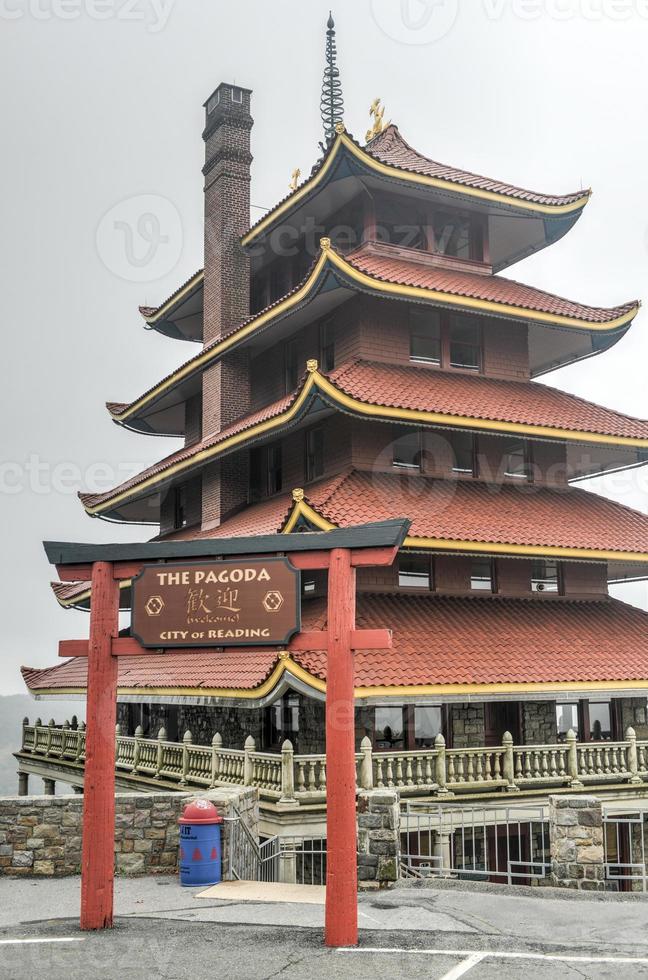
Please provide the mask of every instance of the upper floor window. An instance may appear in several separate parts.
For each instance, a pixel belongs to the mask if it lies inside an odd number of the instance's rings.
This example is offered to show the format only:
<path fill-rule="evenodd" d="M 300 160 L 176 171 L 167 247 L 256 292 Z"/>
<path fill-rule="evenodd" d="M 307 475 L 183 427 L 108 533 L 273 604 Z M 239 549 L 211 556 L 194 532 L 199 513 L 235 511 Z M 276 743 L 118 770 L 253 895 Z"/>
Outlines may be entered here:
<path fill-rule="evenodd" d="M 251 502 L 278 492 L 282 489 L 282 448 L 280 442 L 269 446 L 258 447 L 252 450 L 250 454 L 249 495 Z"/>
<path fill-rule="evenodd" d="M 450 325 L 450 367 L 479 371 L 481 368 L 481 354 L 482 350 L 480 325 L 471 318 L 461 316 L 452 318 Z"/>
<path fill-rule="evenodd" d="M 404 588 L 431 590 L 433 586 L 433 570 L 432 559 L 426 556 L 400 555 L 398 565 L 399 587 Z"/>
<path fill-rule="evenodd" d="M 410 312 L 410 358 L 415 361 L 440 365 L 442 349 L 441 324 L 441 317 L 438 311 L 413 308 Z"/>
<path fill-rule="evenodd" d="M 297 386 L 299 377 L 298 358 L 298 345 L 296 340 L 291 340 L 286 343 L 284 349 L 285 388 L 287 393 L 292 392 Z"/>
<path fill-rule="evenodd" d="M 472 475 L 476 475 L 477 469 L 476 439 L 472 433 L 456 432 L 448 435 L 448 439 L 453 455 L 453 459 L 452 468 L 453 472 Z"/>
<path fill-rule="evenodd" d="M 187 524 L 187 490 L 186 486 L 183 485 L 173 488 L 173 525 L 174 529 L 179 529 L 184 528 Z"/>
<path fill-rule="evenodd" d="M 420 470 L 422 457 L 421 446 L 421 431 L 398 425 L 395 429 L 393 444 L 393 465 L 400 468 Z"/>
<path fill-rule="evenodd" d="M 433 225 L 435 244 L 435 251 L 448 256 L 465 259 L 472 259 L 471 234 L 471 221 L 469 217 L 447 212 L 438 212 L 433 219 Z"/>
<path fill-rule="evenodd" d="M 410 307 L 410 358 L 413 362 L 432 364 L 447 368 L 475 371 L 482 370 L 483 354 L 483 345 L 482 330 L 478 321 L 471 317 L 455 315 L 446 315 L 437 310 L 420 307 Z"/>
<path fill-rule="evenodd" d="M 532 575 L 531 584 L 533 592 L 559 593 L 562 591 L 561 574 L 561 570 L 558 562 L 551 560 L 534 560 L 532 567 Z"/>
<path fill-rule="evenodd" d="M 305 473 L 306 481 L 309 482 L 323 475 L 324 469 L 324 430 L 321 426 L 307 431 L 305 438 Z"/>
<path fill-rule="evenodd" d="M 496 590 L 494 565 L 491 559 L 487 558 L 477 558 L 472 560 L 470 586 L 473 591 L 495 592 Z"/>
<path fill-rule="evenodd" d="M 330 320 L 321 324 L 320 329 L 320 356 L 319 367 L 325 372 L 333 370 L 335 363 L 335 354 L 334 331 L 333 323 Z"/>
<path fill-rule="evenodd" d="M 528 442 L 524 440 L 517 440 L 513 439 L 506 442 L 504 447 L 503 460 L 504 475 L 507 477 L 524 480 L 528 480 L 531 475 L 531 467 L 530 450 Z"/>

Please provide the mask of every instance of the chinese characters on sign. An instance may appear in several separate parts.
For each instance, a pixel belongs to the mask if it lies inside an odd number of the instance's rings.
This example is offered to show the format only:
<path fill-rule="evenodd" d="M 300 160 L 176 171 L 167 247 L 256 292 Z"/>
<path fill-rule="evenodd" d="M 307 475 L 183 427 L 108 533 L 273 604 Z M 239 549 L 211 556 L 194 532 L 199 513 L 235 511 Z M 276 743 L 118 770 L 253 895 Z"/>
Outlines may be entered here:
<path fill-rule="evenodd" d="M 300 628 L 300 574 L 286 558 L 250 559 L 250 560 L 147 565 L 133 581 L 132 620 L 131 633 L 145 647 L 195 647 L 250 646 L 285 644 Z"/>

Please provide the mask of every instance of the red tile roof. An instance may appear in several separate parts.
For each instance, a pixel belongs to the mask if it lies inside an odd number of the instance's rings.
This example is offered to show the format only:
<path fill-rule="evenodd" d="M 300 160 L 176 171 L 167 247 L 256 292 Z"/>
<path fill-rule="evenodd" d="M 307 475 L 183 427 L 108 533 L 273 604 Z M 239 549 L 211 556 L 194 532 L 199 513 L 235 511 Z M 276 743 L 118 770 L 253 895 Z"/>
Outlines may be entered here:
<path fill-rule="evenodd" d="M 648 423 L 534 382 L 507 381 L 471 375 L 454 374 L 431 369 L 351 361 L 327 375 L 334 386 L 364 404 L 431 412 L 447 415 L 449 419 L 456 417 L 522 424 L 623 438 L 648 439 Z M 260 422 L 278 417 L 290 407 L 300 392 L 301 387 L 288 396 L 239 420 L 221 432 L 175 452 L 111 490 L 97 494 L 80 493 L 79 497 L 87 508 L 98 506 L 154 476 L 161 476 L 176 464 L 190 460 L 238 433 L 243 432 Z"/>
<path fill-rule="evenodd" d="M 573 203 L 589 193 L 586 189 L 563 195 L 554 195 L 527 190 L 511 184 L 495 180 L 434 161 L 415 150 L 405 141 L 397 127 L 392 124 L 366 145 L 365 151 L 380 162 L 411 172 L 433 177 L 472 188 L 476 188 L 539 204 L 556 205 Z"/>
<path fill-rule="evenodd" d="M 496 685 L 504 683 L 570 683 L 642 681 L 648 686 L 648 613 L 615 600 L 514 599 L 495 597 L 447 597 L 380 594 L 358 596 L 357 624 L 360 628 L 389 627 L 394 631 L 392 651 L 359 651 L 355 656 L 356 688 L 435 685 Z M 121 689 L 198 690 L 205 696 L 215 689 L 253 690 L 269 677 L 278 661 L 278 651 L 229 649 L 225 651 L 179 651 L 147 657 L 119 658 L 119 685 Z M 86 660 L 78 658 L 44 670 L 22 668 L 25 683 L 32 693 L 84 689 L 86 681 Z M 316 679 L 326 680 L 326 655 L 315 651 L 291 654 L 294 661 Z M 313 629 L 325 627 L 325 600 L 304 601 L 304 628 Z"/>
<path fill-rule="evenodd" d="M 648 439 L 648 421 L 639 420 L 537 382 L 509 381 L 469 374 L 446 372 L 431 368 L 390 365 L 357 361 L 344 364 L 330 374 L 330 378 L 337 388 L 364 403 L 439 413 L 445 415 L 523 424 L 611 436 Z"/>
<path fill-rule="evenodd" d="M 408 538 L 430 538 L 447 541 L 467 541 L 484 544 L 577 549 L 648 554 L 648 516 L 594 493 L 574 487 L 551 488 L 525 484 L 510 483 L 499 485 L 469 480 L 443 480 L 404 474 L 377 473 L 352 470 L 312 485 L 304 490 L 306 502 L 332 525 L 346 527 L 405 514 L 412 522 Z M 211 532 L 189 529 L 182 534 L 187 538 L 212 538 L 273 533 L 282 531 L 290 504 L 287 494 L 252 506 Z"/>
<path fill-rule="evenodd" d="M 554 315 L 574 318 L 585 322 L 600 323 L 610 322 L 631 311 L 638 305 L 636 300 L 611 308 L 594 307 L 566 299 L 530 286 L 499 276 L 440 268 L 422 260 L 416 262 L 413 257 L 401 258 L 389 253 L 391 247 L 369 244 L 346 256 L 346 261 L 354 267 L 374 279 L 404 286 L 414 286 L 462 297 L 476 299 Z"/>

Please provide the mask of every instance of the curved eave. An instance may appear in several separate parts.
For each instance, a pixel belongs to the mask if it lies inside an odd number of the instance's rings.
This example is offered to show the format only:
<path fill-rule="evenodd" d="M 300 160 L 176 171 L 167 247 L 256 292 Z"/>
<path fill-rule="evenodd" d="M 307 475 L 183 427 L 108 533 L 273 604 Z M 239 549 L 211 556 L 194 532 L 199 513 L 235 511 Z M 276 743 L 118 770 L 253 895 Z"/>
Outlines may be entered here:
<path fill-rule="evenodd" d="M 648 438 L 619 436 L 526 423 L 502 421 L 366 403 L 341 390 L 327 377 L 319 372 L 316 361 L 310 361 L 304 383 L 287 409 L 271 418 L 254 424 L 173 464 L 103 501 L 95 503 L 90 502 L 87 495 L 80 497 L 89 516 L 113 517 L 123 520 L 120 509 L 125 503 L 157 492 L 176 477 L 195 470 L 209 462 L 256 440 L 264 438 L 295 422 L 307 411 L 313 398 L 317 395 L 333 408 L 340 408 L 355 415 L 379 420 L 487 432 L 594 445 L 617 446 L 648 450 Z"/>
<path fill-rule="evenodd" d="M 143 414 L 177 387 L 272 325 L 300 309 L 319 295 L 328 275 L 333 275 L 339 287 L 403 301 L 415 301 L 479 314 L 517 320 L 540 327 L 579 331 L 597 337 L 595 354 L 606 350 L 622 337 L 639 310 L 639 302 L 635 303 L 624 313 L 601 323 L 557 314 L 415 286 L 403 285 L 375 278 L 361 271 L 331 248 L 328 239 L 323 239 L 321 253 L 308 276 L 298 288 L 214 345 L 183 364 L 180 368 L 133 402 L 118 409 L 108 406 L 112 421 L 136 431 L 150 432 Z M 537 373 L 545 373 L 571 360 L 564 357 L 560 362 L 541 365 Z M 157 434 L 177 435 L 177 431 L 167 432 L 155 428 Z"/>
<path fill-rule="evenodd" d="M 503 695 L 544 696 L 569 692 L 589 693 L 606 692 L 644 691 L 648 686 L 647 680 L 630 680 L 535 682 L 503 682 L 487 684 L 437 684 L 362 686 L 354 687 L 354 699 L 359 700 L 366 698 L 449 697 Z M 148 697 L 171 701 L 186 698 L 196 699 L 202 703 L 209 699 L 243 701 L 250 707 L 267 703 L 286 687 L 297 687 L 322 698 L 326 692 L 326 681 L 309 672 L 289 657 L 285 655 L 276 665 L 268 678 L 256 688 L 246 689 L 237 688 L 181 687 L 117 686 L 117 697 L 127 699 Z M 37 698 L 84 695 L 87 687 L 80 685 L 56 688 L 30 688 L 27 675 L 29 669 L 23 668 L 23 678 L 30 693 Z"/>
<path fill-rule="evenodd" d="M 534 558 L 553 558 L 565 560 L 584 561 L 618 562 L 648 565 L 648 553 L 644 553 L 550 546 L 507 544 L 469 540 L 441 539 L 408 535 L 403 542 L 403 547 L 418 551 L 442 552 L 464 554 Z M 295 504 L 281 532 L 291 534 L 302 521 L 321 531 L 332 531 L 338 527 L 321 514 L 304 499 L 298 499 Z M 643 574 L 648 575 L 648 567 Z"/>
<path fill-rule="evenodd" d="M 181 308 L 203 287 L 204 274 L 203 270 L 199 270 L 169 298 L 157 308 L 140 307 L 140 312 L 145 322 L 147 329 L 153 329 L 173 339 L 189 340 L 193 342 L 200 342 L 201 336 L 189 336 L 178 327 L 175 320 L 181 312 Z M 194 311 L 186 315 L 196 315 Z"/>
<path fill-rule="evenodd" d="M 585 191 L 575 200 L 563 203 L 546 204 L 525 200 L 507 193 L 483 189 L 399 168 L 382 162 L 358 145 L 345 131 L 338 132 L 322 164 L 315 174 L 301 185 L 297 190 L 257 223 L 241 240 L 242 246 L 246 248 L 254 244 L 277 224 L 280 219 L 292 211 L 322 186 L 333 171 L 340 155 L 346 152 L 368 172 L 390 180 L 425 189 L 431 189 L 455 196 L 458 201 L 462 199 L 505 207 L 513 212 L 547 218 L 560 218 L 571 215 L 578 215 L 587 203 L 591 194 L 589 190 Z"/>

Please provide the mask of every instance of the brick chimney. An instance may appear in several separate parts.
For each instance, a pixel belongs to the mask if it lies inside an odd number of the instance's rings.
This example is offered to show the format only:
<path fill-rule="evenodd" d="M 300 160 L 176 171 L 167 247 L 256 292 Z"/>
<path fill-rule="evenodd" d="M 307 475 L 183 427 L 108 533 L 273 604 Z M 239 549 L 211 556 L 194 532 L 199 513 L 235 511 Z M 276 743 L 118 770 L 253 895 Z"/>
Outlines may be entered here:
<path fill-rule="evenodd" d="M 249 316 L 250 278 L 250 262 L 240 246 L 240 239 L 250 226 L 250 134 L 253 122 L 250 112 L 251 90 L 221 82 L 205 104 L 206 119 L 203 137 L 205 143 L 204 188 L 204 299 L 203 344 L 208 344 L 240 324 Z M 202 437 L 219 431 L 248 412 L 250 407 L 250 394 L 248 360 L 246 353 L 233 353 L 203 373 Z M 236 465 L 236 477 L 228 472 L 235 462 L 226 460 L 206 468 L 203 478 L 203 527 L 219 524 L 229 511 L 244 503 L 247 490 L 247 475 L 241 471 L 241 460 Z"/>

